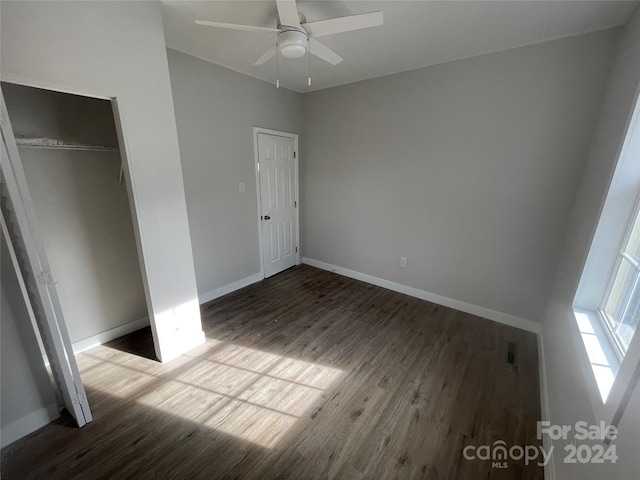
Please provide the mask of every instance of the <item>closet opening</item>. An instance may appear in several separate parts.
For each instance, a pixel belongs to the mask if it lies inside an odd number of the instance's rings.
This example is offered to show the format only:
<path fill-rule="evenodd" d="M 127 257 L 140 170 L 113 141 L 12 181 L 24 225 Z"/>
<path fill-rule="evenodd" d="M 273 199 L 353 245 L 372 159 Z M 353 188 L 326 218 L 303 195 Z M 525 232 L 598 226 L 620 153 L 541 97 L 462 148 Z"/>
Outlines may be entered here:
<path fill-rule="evenodd" d="M 46 252 L 73 350 L 76 354 L 102 344 L 155 360 L 141 253 L 140 243 L 134 221 L 135 213 L 122 139 L 118 132 L 119 124 L 116 101 L 94 98 L 3 82 L 1 86 L 36 217 L 41 241 Z M 135 344 L 117 339 L 134 331 L 138 340 Z"/>

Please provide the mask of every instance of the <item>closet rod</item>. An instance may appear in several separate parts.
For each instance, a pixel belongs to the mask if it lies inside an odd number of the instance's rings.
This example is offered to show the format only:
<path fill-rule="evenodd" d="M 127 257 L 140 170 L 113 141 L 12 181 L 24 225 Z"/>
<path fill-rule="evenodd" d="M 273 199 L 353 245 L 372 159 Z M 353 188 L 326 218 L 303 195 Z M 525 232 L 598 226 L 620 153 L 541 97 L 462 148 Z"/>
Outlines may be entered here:
<path fill-rule="evenodd" d="M 16 138 L 16 142 L 19 147 L 38 148 L 60 149 L 67 150 L 78 150 L 101 151 L 119 151 L 119 147 L 111 147 L 100 145 L 78 144 L 72 143 L 68 143 L 58 140 L 46 138 Z"/>

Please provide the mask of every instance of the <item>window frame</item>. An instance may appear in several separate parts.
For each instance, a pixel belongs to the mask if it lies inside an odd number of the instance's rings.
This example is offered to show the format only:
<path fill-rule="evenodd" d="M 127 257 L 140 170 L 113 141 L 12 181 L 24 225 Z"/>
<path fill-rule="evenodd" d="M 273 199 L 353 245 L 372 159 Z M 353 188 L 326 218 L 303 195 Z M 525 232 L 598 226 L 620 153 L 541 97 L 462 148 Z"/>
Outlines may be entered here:
<path fill-rule="evenodd" d="M 636 197 L 634 206 L 624 228 L 625 232 L 621 237 L 615 258 L 612 264 L 598 307 L 597 312 L 607 335 L 609 342 L 615 347 L 613 350 L 621 363 L 631 344 L 632 338 L 626 347 L 623 346 L 613 330 L 614 319 L 606 312 L 605 307 L 611 295 L 617 276 L 620 266 L 623 261 L 627 261 L 636 272 L 634 276 L 635 285 L 625 293 L 626 298 L 625 303 L 629 303 L 629 297 L 633 295 L 636 289 L 640 289 L 640 262 L 625 252 L 625 250 L 631 238 L 636 222 L 640 222 L 640 185 L 637 185 L 638 193 Z M 628 255 L 631 259 L 626 258 Z"/>

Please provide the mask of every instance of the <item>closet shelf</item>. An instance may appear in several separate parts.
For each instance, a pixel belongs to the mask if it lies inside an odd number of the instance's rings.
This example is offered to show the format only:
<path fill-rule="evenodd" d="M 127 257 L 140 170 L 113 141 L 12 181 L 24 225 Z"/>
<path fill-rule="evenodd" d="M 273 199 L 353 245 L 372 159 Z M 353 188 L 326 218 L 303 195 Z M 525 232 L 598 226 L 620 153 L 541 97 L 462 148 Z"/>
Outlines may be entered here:
<path fill-rule="evenodd" d="M 21 147 L 38 148 L 60 149 L 69 150 L 79 150 L 102 151 L 119 151 L 119 148 L 100 145 L 94 145 L 73 143 L 69 143 L 59 140 L 48 138 L 16 138 L 16 144 Z"/>

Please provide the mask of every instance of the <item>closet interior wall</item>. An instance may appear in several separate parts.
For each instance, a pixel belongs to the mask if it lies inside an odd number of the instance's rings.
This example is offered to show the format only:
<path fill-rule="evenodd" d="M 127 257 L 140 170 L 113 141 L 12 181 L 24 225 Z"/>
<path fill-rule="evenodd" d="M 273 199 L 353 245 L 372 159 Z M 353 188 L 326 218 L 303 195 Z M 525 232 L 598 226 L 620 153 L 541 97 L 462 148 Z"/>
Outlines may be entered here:
<path fill-rule="evenodd" d="M 2 87 L 35 210 L 72 343 L 75 350 L 92 343 L 91 339 L 109 337 L 108 333 L 132 325 L 138 328 L 149 322 L 125 179 L 120 177 L 121 161 L 111 102 L 103 100 L 56 92 L 2 82 Z"/>

